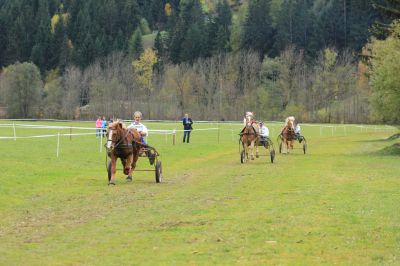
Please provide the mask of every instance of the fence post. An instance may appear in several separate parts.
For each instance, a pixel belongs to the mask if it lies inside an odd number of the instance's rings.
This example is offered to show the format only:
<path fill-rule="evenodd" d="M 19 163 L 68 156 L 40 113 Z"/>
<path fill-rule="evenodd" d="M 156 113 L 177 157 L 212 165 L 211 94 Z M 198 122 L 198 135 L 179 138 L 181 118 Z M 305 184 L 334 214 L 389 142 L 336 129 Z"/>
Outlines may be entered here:
<path fill-rule="evenodd" d="M 218 126 L 217 124 L 218 130 L 217 141 L 219 145 L 220 142 L 220 134 L 219 121 L 218 122 Z"/>
<path fill-rule="evenodd" d="M 72 139 L 72 127 L 70 127 L 70 142 Z"/>
<path fill-rule="evenodd" d="M 13 129 L 14 137 L 14 141 L 16 141 L 16 134 L 15 123 L 13 123 Z"/>
<path fill-rule="evenodd" d="M 173 145 L 175 145 L 176 141 L 176 128 L 175 130 L 174 128 L 172 137 L 173 141 Z"/>
<path fill-rule="evenodd" d="M 60 138 L 60 134 L 58 131 L 57 140 L 57 152 L 56 153 L 58 159 L 59 156 L 59 152 Z"/>
<path fill-rule="evenodd" d="M 103 136 L 101 133 L 100 140 L 100 154 L 102 151 L 102 142 Z"/>

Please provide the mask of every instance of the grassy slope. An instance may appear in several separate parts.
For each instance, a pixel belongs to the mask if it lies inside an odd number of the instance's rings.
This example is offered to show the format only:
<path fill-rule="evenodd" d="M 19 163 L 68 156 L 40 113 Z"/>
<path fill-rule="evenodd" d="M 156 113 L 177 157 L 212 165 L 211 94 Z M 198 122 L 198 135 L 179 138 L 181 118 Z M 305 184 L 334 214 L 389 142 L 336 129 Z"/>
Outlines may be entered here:
<path fill-rule="evenodd" d="M 61 138 L 61 158 L 55 158 L 56 139 L 16 140 L 1 140 L 0 222 L 0 265 L 21 264 L 39 265 L 76 264 L 104 265 L 119 264 L 201 264 L 318 264 L 322 263 L 359 264 L 399 263 L 400 240 L 398 204 L 400 200 L 399 156 L 382 156 L 379 150 L 396 142 L 371 141 L 389 136 L 389 132 L 360 133 L 357 129 L 347 131 L 349 136 L 340 135 L 338 129 L 333 137 L 327 137 L 331 131 L 325 131 L 321 138 L 319 128 L 303 126 L 303 132 L 308 137 L 309 154 L 303 156 L 298 149 L 292 154 L 278 156 L 276 164 L 270 164 L 262 158 L 240 166 L 236 136 L 229 130 L 222 131 L 218 145 L 216 132 L 193 132 L 191 144 L 170 145 L 171 139 L 156 135 L 151 136 L 150 140 L 162 153 L 165 183 L 156 184 L 152 173 L 136 172 L 132 183 L 126 183 L 120 173 L 115 187 L 107 187 L 103 153 L 99 152 L 98 140 L 94 137 Z M 166 125 L 150 124 L 149 128 L 180 128 L 180 125 Z M 17 129 L 18 135 L 38 134 L 38 131 Z M 0 136 L 11 135 L 13 130 L 0 128 Z M 140 168 L 149 167 L 146 161 L 140 161 Z M 229 125 L 225 128 L 233 128 L 236 135 L 238 126 Z M 217 126 L 196 124 L 196 128 Z M 278 126 L 274 126 L 273 131 L 278 133 Z"/>

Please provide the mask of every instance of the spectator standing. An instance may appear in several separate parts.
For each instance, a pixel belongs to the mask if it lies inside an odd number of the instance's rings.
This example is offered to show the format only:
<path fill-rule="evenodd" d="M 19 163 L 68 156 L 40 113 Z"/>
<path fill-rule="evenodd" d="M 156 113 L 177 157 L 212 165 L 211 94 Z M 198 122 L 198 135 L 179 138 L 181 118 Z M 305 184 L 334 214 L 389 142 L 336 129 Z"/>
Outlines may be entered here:
<path fill-rule="evenodd" d="M 106 136 L 107 126 L 107 121 L 105 116 L 103 116 L 102 123 L 102 136 L 104 137 Z"/>
<path fill-rule="evenodd" d="M 98 118 L 95 123 L 96 127 L 96 137 L 97 137 L 101 136 L 102 126 L 102 121 L 100 116 L 98 116 Z"/>
<path fill-rule="evenodd" d="M 192 120 L 186 112 L 182 121 L 184 128 L 183 143 L 185 143 L 185 139 L 187 143 L 189 143 L 190 135 L 191 131 L 193 130 L 192 126 L 193 122 Z"/>

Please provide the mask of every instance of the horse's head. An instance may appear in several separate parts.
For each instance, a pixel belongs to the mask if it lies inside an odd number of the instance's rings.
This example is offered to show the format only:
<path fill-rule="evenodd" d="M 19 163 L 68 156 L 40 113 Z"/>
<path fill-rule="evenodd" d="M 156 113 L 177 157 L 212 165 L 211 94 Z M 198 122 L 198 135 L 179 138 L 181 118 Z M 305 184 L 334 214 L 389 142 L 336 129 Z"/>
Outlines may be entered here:
<path fill-rule="evenodd" d="M 290 139 L 294 138 L 295 134 L 294 129 L 293 122 L 292 120 L 288 120 L 287 124 L 283 130 L 283 135 L 286 139 Z"/>
<path fill-rule="evenodd" d="M 290 130 L 294 130 L 293 120 L 292 122 L 292 120 L 288 120 L 287 125 L 288 129 Z"/>
<path fill-rule="evenodd" d="M 241 134 L 242 138 L 243 141 L 250 140 L 250 141 L 256 139 L 258 134 L 259 134 L 259 128 L 258 123 L 253 120 L 249 121 L 246 121 L 246 124 Z"/>
<path fill-rule="evenodd" d="M 114 122 L 109 124 L 107 132 L 107 148 L 110 149 L 114 149 L 117 144 L 122 140 L 123 136 L 124 126 L 122 122 L 118 120 L 119 121 Z"/>

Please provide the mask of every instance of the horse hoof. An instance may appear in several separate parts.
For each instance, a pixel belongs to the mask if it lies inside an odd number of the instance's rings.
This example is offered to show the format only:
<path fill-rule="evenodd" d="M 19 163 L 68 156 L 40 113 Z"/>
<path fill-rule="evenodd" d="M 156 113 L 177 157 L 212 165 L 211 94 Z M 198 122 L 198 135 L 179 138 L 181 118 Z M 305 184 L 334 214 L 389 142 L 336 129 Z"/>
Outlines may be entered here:
<path fill-rule="evenodd" d="M 109 182 L 108 185 L 110 186 L 111 185 L 115 186 L 115 183 L 113 182 Z"/>
<path fill-rule="evenodd" d="M 254 160 L 254 157 L 251 157 L 251 160 Z"/>
<path fill-rule="evenodd" d="M 259 155 L 257 153 L 256 158 L 259 158 Z"/>
<path fill-rule="evenodd" d="M 126 179 L 129 183 L 130 182 L 132 181 L 132 177 L 131 176 L 127 176 Z"/>

